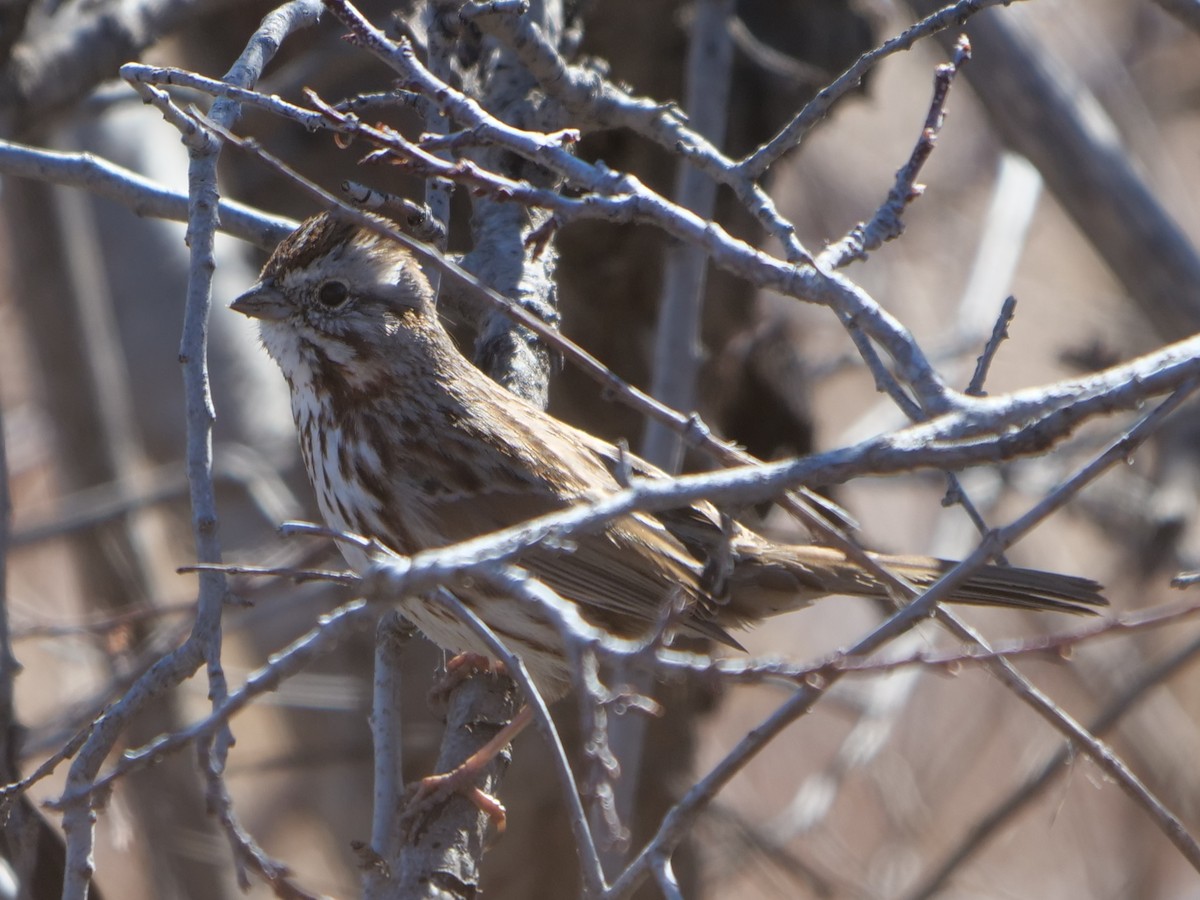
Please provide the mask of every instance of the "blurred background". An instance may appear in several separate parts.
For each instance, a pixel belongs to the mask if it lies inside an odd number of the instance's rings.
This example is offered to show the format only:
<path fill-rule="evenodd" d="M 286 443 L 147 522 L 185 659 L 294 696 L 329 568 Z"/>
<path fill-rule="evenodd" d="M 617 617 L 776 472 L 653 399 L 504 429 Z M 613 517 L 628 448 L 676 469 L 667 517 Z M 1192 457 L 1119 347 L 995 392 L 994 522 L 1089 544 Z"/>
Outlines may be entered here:
<path fill-rule="evenodd" d="M 1200 229 L 1200 35 L 1194 4 L 1125 0 L 1038 0 L 982 15 L 967 26 L 976 54 L 950 95 L 948 121 L 921 179 L 928 189 L 906 214 L 907 233 L 846 273 L 910 328 L 953 383 L 964 387 L 1006 295 L 1017 297 L 1016 315 L 986 385 L 995 394 L 1092 371 L 1200 330 L 1200 280 L 1187 280 Z M 193 560 L 183 466 L 185 430 L 178 352 L 187 265 L 182 224 L 146 220 L 86 193 L 5 177 L 0 185 L 0 392 L 14 513 L 7 595 L 18 660 L 23 772 L 28 772 L 187 632 L 196 583 L 173 570 Z M 979 844 L 945 875 L 946 897 L 1194 897 L 1198 878 L 1139 809 L 1082 757 L 1054 765 L 1050 782 L 1004 819 L 998 815 L 1062 746 L 1057 734 L 983 672 L 969 667 L 951 677 L 912 670 L 844 682 L 733 781 L 675 859 L 685 897 L 925 897 L 971 834 Z M 312 891 L 342 897 L 359 893 L 351 842 L 370 832 L 369 632 L 238 716 L 228 779 L 245 826 Z M 722 272 L 709 273 L 700 412 L 717 431 L 765 459 L 836 447 L 901 424 L 829 311 L 753 290 Z M 308 551 L 313 564 L 335 564 L 334 554 L 279 541 L 278 521 L 318 517 L 298 462 L 284 384 L 247 323 L 223 306 L 254 280 L 263 250 L 222 238 L 211 321 L 221 539 L 230 561 L 262 563 Z M 1013 563 L 1096 577 L 1121 613 L 1173 600 L 1169 578 L 1197 565 L 1197 413 L 1189 408 L 1121 470 L 1112 472 L 1010 553 Z M 1200 690 L 1187 664 L 1200 649 L 1200 631 L 1187 623 L 1094 641 L 1063 659 L 1029 659 L 1021 670 L 1084 724 L 1109 710 L 1141 678 L 1155 685 L 1132 701 L 1110 738 L 1116 749 L 1191 829 L 1200 832 Z M 770 192 L 808 249 L 817 250 L 875 212 L 921 131 L 943 45 L 931 40 L 887 59 L 769 177 Z M 741 0 L 726 149 L 739 155 L 769 138 L 817 90 L 861 54 L 929 11 L 923 3 Z M 206 817 L 191 754 L 178 754 L 120 783 L 98 823 L 97 881 L 109 898 L 237 897 L 226 842 Z M 631 383 L 647 386 L 666 238 L 647 228 L 583 222 L 559 234 L 563 330 Z M 633 844 L 645 839 L 675 798 L 782 701 L 782 690 L 671 683 L 655 690 L 668 711 L 649 725 Z M 90 151 L 184 190 L 187 158 L 176 133 L 128 90 L 106 83 L 67 104 L 17 106 L 11 77 L 0 92 L 9 138 L 56 149 Z M 490 898 L 569 897 L 577 892 L 576 858 L 538 736 L 522 736 L 502 791 L 510 826 L 485 857 L 484 885 Z M 669 0 L 581 2 L 582 52 L 608 60 L 613 79 L 656 99 L 681 98 L 689 6 Z M 960 556 L 977 536 L 961 508 L 943 508 L 944 479 L 927 474 L 834 486 L 830 492 L 861 521 L 863 544 L 877 550 Z M 226 614 L 226 666 L 235 684 L 345 597 L 327 586 L 235 582 L 244 606 Z M 288 42 L 261 89 L 296 100 L 307 85 L 329 100 L 389 85 L 382 67 L 338 40 L 341 29 L 330 19 Z M 1049 458 L 966 473 L 964 483 L 991 525 L 1004 525 L 1121 431 L 1122 420 L 1087 427 Z M 194 3 L 142 57 L 217 77 L 236 58 L 269 3 Z M 807 661 L 837 650 L 880 619 L 869 602 L 831 600 L 741 637 L 750 652 Z M 239 127 L 324 185 L 369 178 L 329 139 L 249 111 Z M 569 367 L 552 382 L 551 409 L 562 418 L 637 448 L 644 424 Z M 418 639 L 406 650 L 406 775 L 430 773 L 442 728 L 424 698 L 441 653 Z M 671 195 L 677 159 L 624 131 L 589 134 L 579 149 Z M 316 210 L 304 197 L 245 156 L 224 154 L 225 193 L 269 211 L 299 218 Z M 149 710 L 125 737 L 131 747 L 206 714 L 206 683 L 196 678 Z M 990 638 L 1018 638 L 1075 625 L 1045 616 L 967 611 Z M 56 7 L 34 3 L 0 35 L 10 77 Z M 1088 150 L 1067 142 L 1051 92 L 1028 87 L 1040 75 L 1096 135 Z M 755 223 L 722 193 L 716 218 L 735 235 L 763 243 Z M 897 655 L 949 645 L 932 626 L 895 646 Z M 772 512 L 756 525 L 778 538 L 804 539 L 787 517 Z M 458 197 L 451 247 L 464 250 L 466 205 Z M 371 170 L 380 187 L 413 194 L 418 185 Z M 34 799 L 55 797 L 62 777 L 38 784 Z M 382 22 L 393 3 L 361 7 Z M 574 710 L 558 710 L 569 743 Z"/>

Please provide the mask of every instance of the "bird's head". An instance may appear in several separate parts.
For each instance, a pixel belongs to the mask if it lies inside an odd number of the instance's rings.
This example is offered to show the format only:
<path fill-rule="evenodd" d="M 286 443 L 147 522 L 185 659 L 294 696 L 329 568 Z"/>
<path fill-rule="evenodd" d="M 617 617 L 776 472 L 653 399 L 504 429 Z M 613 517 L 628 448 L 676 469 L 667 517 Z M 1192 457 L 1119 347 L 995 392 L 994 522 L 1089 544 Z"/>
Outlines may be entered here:
<path fill-rule="evenodd" d="M 430 286 L 408 249 L 380 234 L 324 212 L 304 222 L 278 246 L 264 266 L 258 283 L 231 303 L 231 309 L 258 320 L 262 342 L 294 387 L 320 376 L 359 387 L 375 379 L 381 366 L 402 366 L 416 361 L 432 334 L 441 335 Z"/>

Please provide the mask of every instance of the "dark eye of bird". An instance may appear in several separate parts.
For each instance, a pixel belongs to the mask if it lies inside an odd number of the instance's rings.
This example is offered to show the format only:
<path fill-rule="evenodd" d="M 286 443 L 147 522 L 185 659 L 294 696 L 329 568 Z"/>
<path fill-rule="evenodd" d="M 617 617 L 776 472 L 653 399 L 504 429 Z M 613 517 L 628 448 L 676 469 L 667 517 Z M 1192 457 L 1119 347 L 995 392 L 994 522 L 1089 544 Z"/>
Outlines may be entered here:
<path fill-rule="evenodd" d="M 323 283 L 318 290 L 317 299 L 323 305 L 329 308 L 335 308 L 341 305 L 347 300 L 349 293 L 347 286 L 341 281 L 334 280 Z"/>

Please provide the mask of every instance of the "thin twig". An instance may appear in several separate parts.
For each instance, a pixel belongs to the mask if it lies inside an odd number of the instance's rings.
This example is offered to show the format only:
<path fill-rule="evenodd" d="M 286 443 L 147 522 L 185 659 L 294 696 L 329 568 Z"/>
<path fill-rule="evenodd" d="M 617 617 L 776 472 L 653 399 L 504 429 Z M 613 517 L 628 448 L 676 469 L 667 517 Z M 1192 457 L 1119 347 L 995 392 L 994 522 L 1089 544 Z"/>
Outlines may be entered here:
<path fill-rule="evenodd" d="M 1193 392 L 1197 379 L 1193 378 L 1139 421 L 1129 432 L 1018 520 L 990 536 L 936 584 L 860 640 L 847 653 L 854 656 L 870 653 L 934 611 L 971 643 L 982 644 L 981 638 L 951 620 L 936 606 L 996 552 L 1010 545 L 1110 466 L 1127 457 L 1132 450 L 1151 435 L 1161 422 Z M 613 884 L 608 897 L 625 898 L 649 872 L 656 858 L 677 846 L 700 810 L 708 804 L 720 789 L 784 728 L 808 712 L 838 678 L 832 677 L 817 684 L 807 683 L 748 735 L 677 803 L 663 820 L 655 836 Z M 1027 682 L 1005 660 L 993 660 L 989 668 L 1019 693 L 1055 727 L 1065 733 L 1126 789 L 1192 863 L 1200 869 L 1200 849 L 1178 820 L 1126 768 L 1116 755 L 1059 710 Z"/>
<path fill-rule="evenodd" d="M 669 670 L 683 670 L 737 684 L 755 684 L 784 681 L 795 683 L 826 679 L 836 674 L 882 675 L 914 667 L 927 668 L 955 674 L 964 668 L 997 659 L 1014 660 L 1023 657 L 1035 657 L 1053 661 L 1067 661 L 1071 650 L 1091 641 L 1119 634 L 1130 634 L 1183 622 L 1200 615 L 1200 600 L 1162 605 L 1132 613 L 1109 618 L 1070 631 L 984 647 L 976 644 L 962 646 L 950 651 L 923 651 L 895 658 L 853 657 L 840 652 L 812 663 L 798 664 L 776 659 L 740 658 L 716 658 L 666 649 L 656 653 L 656 663 Z"/>
<path fill-rule="evenodd" d="M 477 103 L 433 76 L 416 58 L 410 45 L 391 41 L 346 0 L 325 0 L 326 5 L 352 31 L 352 39 L 398 71 L 410 89 L 418 90 L 437 103 L 442 112 L 491 142 L 551 170 L 569 183 L 590 193 L 577 199 L 502 178 L 462 163 L 451 167 L 404 141 L 392 141 L 405 159 L 421 159 L 422 175 L 443 174 L 453 180 L 503 186 L 500 197 L 545 207 L 561 215 L 600 216 L 617 221 L 646 221 L 683 240 L 703 248 L 717 264 L 761 287 L 775 288 L 790 296 L 827 305 L 852 318 L 887 351 L 927 410 L 940 413 L 952 407 L 955 399 L 903 325 L 856 286 L 823 267 L 778 260 L 729 235 L 723 228 L 671 203 L 647 188 L 631 175 L 587 164 L 565 149 L 578 135 L 566 129 L 548 135 L 517 129 L 486 114 Z M 359 125 L 358 132 L 376 139 L 375 130 Z"/>
<path fill-rule="evenodd" d="M 984 384 L 993 361 L 1001 343 L 1008 338 L 1008 327 L 1015 316 L 1016 298 L 1010 294 L 1004 301 L 991 334 L 983 350 L 978 358 L 974 372 L 965 393 L 972 396 L 986 396 Z"/>
<path fill-rule="evenodd" d="M 414 237 L 423 242 L 439 248 L 444 252 L 447 235 L 445 226 L 428 205 L 418 204 L 402 196 L 381 191 L 356 181 L 344 181 L 341 190 L 351 202 L 362 208 L 374 211 L 382 211 L 392 214 L 399 214 L 403 224 L 409 228 Z"/>
<path fill-rule="evenodd" d="M 577 790 L 571 766 L 546 704 L 537 690 L 524 664 L 469 607 L 447 593 L 442 595 L 442 601 L 450 605 L 456 616 L 471 626 L 487 643 L 521 687 L 527 701 L 534 711 L 534 721 L 553 752 L 556 774 L 570 813 L 569 819 L 580 855 L 585 897 L 598 897 L 604 894 L 606 884 L 594 840 Z M 577 615 L 572 606 L 538 582 L 512 570 L 487 569 L 481 573 L 496 586 L 512 596 L 537 603 L 549 611 Z M 560 619 L 560 631 L 566 622 Z"/>
<path fill-rule="evenodd" d="M 961 842 L 946 855 L 942 862 L 905 896 L 910 900 L 926 900 L 940 893 L 954 873 L 979 852 L 1052 783 L 1069 771 L 1067 764 L 1075 752 L 1074 747 L 1068 743 L 1051 755 L 1037 772 L 966 830 Z M 1200 658 L 1200 638 L 1196 638 L 1136 676 L 1125 680 L 1119 693 L 1087 726 L 1087 730 L 1098 737 L 1106 735 L 1148 692 Z"/>
<path fill-rule="evenodd" d="M 211 477 L 211 411 L 206 370 L 207 319 L 213 262 L 212 243 L 219 201 L 215 181 L 215 149 L 190 121 L 167 112 L 168 118 L 180 125 L 192 156 L 188 232 L 192 258 L 180 358 L 183 363 L 188 424 L 188 469 L 197 555 L 202 562 L 219 561 L 220 553 L 216 535 L 215 497 Z M 67 858 L 63 890 L 63 900 L 85 900 L 93 867 L 94 819 L 90 797 L 97 773 L 128 719 L 149 699 L 192 674 L 197 666 L 207 661 L 211 696 L 219 703 L 225 692 L 219 657 L 221 609 L 226 590 L 223 575 L 209 572 L 201 578 L 199 607 L 192 633 L 183 646 L 159 660 L 96 725 L 71 767 L 61 803 L 67 842 Z M 266 16 L 226 80 L 252 84 L 287 33 L 316 21 L 321 6 L 309 0 L 296 0 Z M 236 118 L 236 105 L 216 105 L 212 115 L 231 126 Z M 215 755 L 221 766 L 229 739 L 224 727 Z"/>
<path fill-rule="evenodd" d="M 835 102 L 859 85 L 868 71 L 881 60 L 897 52 L 909 49 L 918 41 L 948 27 L 960 27 L 968 17 L 981 10 L 994 6 L 1007 5 L 1012 0 L 961 0 L 937 11 L 861 57 L 828 86 L 820 91 L 775 137 L 739 162 L 738 166 L 748 177 L 759 178 L 784 155 L 797 148 L 815 124 L 827 115 Z"/>
<path fill-rule="evenodd" d="M 946 103 L 951 85 L 958 72 L 970 59 L 970 45 L 965 35 L 956 42 L 952 62 L 936 67 L 933 94 L 922 131 L 906 163 L 896 174 L 895 181 L 886 199 L 869 222 L 856 225 L 845 238 L 832 244 L 821 254 L 819 261 L 833 269 L 841 268 L 855 261 L 866 259 L 869 253 L 883 244 L 900 236 L 904 229 L 902 216 L 905 209 L 923 193 L 924 188 L 915 182 L 922 168 L 932 153 L 944 121 Z"/>
<path fill-rule="evenodd" d="M 535 75 L 544 89 L 561 102 L 576 121 L 610 129 L 626 128 L 654 142 L 673 154 L 679 155 L 714 183 L 727 185 L 764 229 L 784 247 L 789 263 L 804 263 L 811 258 L 796 236 L 794 226 L 780 214 L 768 192 L 717 148 L 718 141 L 702 127 L 693 128 L 677 105 L 636 97 L 604 77 L 595 67 L 568 64 L 535 25 L 523 17 L 510 14 L 483 14 L 482 4 L 467 4 L 462 14 L 513 49 L 527 69 Z M 693 115 L 701 116 L 711 101 L 705 97 L 702 102 L 687 104 Z"/>
<path fill-rule="evenodd" d="M 160 736 L 143 747 L 127 751 L 110 770 L 78 788 L 69 787 L 61 796 L 47 803 L 51 808 L 72 808 L 102 795 L 107 787 L 132 772 L 153 764 L 158 756 L 190 747 L 200 740 L 209 739 L 226 727 L 232 717 L 243 710 L 257 698 L 276 689 L 283 680 L 301 670 L 313 660 L 327 654 L 352 633 L 364 627 L 374 615 L 366 601 L 355 600 L 321 617 L 317 626 L 272 657 L 267 664 L 250 675 L 242 686 L 232 692 L 204 718 L 177 732 Z"/>
<path fill-rule="evenodd" d="M 971 396 L 986 396 L 983 386 L 990 368 L 991 363 L 1003 340 L 1008 336 L 1007 328 L 1015 313 L 1016 299 L 1010 295 L 1005 301 L 990 337 L 977 361 L 975 371 L 964 394 Z M 989 529 L 987 524 L 972 498 L 968 495 L 957 473 L 947 471 L 945 475 L 947 489 L 942 502 L 943 508 L 957 504 L 963 509 L 979 534 L 986 534 Z M 1000 553 L 996 560 L 999 564 L 1008 565 L 1008 559 Z"/>

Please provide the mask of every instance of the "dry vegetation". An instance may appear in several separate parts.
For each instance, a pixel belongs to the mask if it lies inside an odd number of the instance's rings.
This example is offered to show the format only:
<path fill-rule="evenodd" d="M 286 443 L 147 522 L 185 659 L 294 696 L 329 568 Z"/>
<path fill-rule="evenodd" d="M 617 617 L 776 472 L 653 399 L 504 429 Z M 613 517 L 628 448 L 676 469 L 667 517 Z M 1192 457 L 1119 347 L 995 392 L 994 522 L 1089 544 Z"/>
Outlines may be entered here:
<path fill-rule="evenodd" d="M 822 897 L 1171 897 L 1195 894 L 1200 810 L 1200 694 L 1189 662 L 1200 652 L 1194 593 L 1171 590 L 1171 577 L 1198 566 L 1196 411 L 1190 403 L 1007 553 L 1014 564 L 1088 575 L 1106 584 L 1114 624 L 1151 610 L 1162 627 L 1107 630 L 1014 662 L 1049 703 L 970 661 L 846 675 L 699 810 L 673 860 L 680 897 Z M 946 122 L 919 179 L 926 191 L 903 211 L 904 234 L 842 272 L 907 328 L 952 389 L 965 389 L 1007 295 L 1018 303 L 985 381 L 991 397 L 1090 375 L 1200 331 L 1200 17 L 1188 0 L 1032 0 L 984 13 L 942 36 L 972 35 L 974 54 L 950 89 Z M 185 467 L 188 439 L 178 361 L 190 267 L 181 224 L 139 219 L 118 203 L 34 181 L 1 143 L 5 293 L 0 296 L 0 394 L 13 514 L 7 566 L 7 618 L 22 671 L 15 681 L 20 763 L 0 781 L 28 775 L 171 651 L 194 628 L 197 579 L 173 571 L 195 560 Z M 96 822 L 96 882 L 109 898 L 237 897 L 236 863 L 251 872 L 248 896 L 398 896 L 367 880 L 350 842 L 372 840 L 372 626 L 364 616 L 331 650 L 298 667 L 231 721 L 236 740 L 223 777 L 200 775 L 193 745 L 118 779 Z M 704 357 L 693 398 L 679 404 L 763 459 L 834 450 L 902 428 L 909 420 L 877 384 L 836 315 L 711 265 L 703 309 Z M 216 77 L 237 57 L 270 4 L 160 4 L 148 28 L 115 34 L 42 83 L 27 53 L 54 54 L 49 4 L 12 3 L 33 12 L 1 36 L 0 137 L 40 148 L 89 150 L 186 192 L 187 163 L 174 129 L 118 79 L 117 65 L 135 57 Z M 216 408 L 216 506 L 226 561 L 316 567 L 341 564 L 322 542 L 275 535 L 278 521 L 317 517 L 297 463 L 283 386 L 245 324 L 225 308 L 288 221 L 246 218 L 216 250 L 210 369 Z M 934 71 L 952 52 L 933 37 L 882 60 L 763 181 L 781 216 L 814 256 L 876 213 L 913 148 L 929 110 Z M 924 3 L 831 3 L 738 3 L 740 20 L 778 55 L 743 45 L 734 52 L 726 149 L 734 159 L 766 140 L 853 59 L 928 13 Z M 576 219 L 563 209 L 552 236 L 563 332 L 635 386 L 653 384 L 656 321 L 667 238 L 659 224 Z M 735 685 L 707 675 L 648 687 L 666 710 L 635 743 L 643 744 L 631 846 L 636 853 L 681 796 L 796 694 L 794 684 Z M 507 834 L 488 837 L 480 881 L 489 898 L 569 897 L 581 893 L 576 841 L 544 738 L 531 732 L 519 740 L 498 792 L 510 811 Z M 962 487 L 990 527 L 1013 522 L 1123 434 L 1170 391 L 1197 383 L 1184 358 L 1176 381 L 1130 378 L 1106 415 L 1048 435 L 1053 452 L 1007 461 L 1001 425 L 979 437 L 992 451 L 962 473 Z M 963 506 L 942 504 L 948 485 L 933 456 L 915 474 L 851 478 L 830 491 L 863 525 L 855 539 L 872 549 L 966 557 L 980 538 Z M 651 99 L 684 99 L 689 13 L 669 0 L 583 2 L 581 53 L 609 60 L 612 79 Z M 230 691 L 354 592 L 352 587 L 235 577 L 218 650 Z M 392 72 L 337 37 L 347 30 L 329 15 L 288 39 L 260 88 L 311 109 L 306 85 L 328 102 L 390 87 Z M 332 193 L 348 177 L 424 201 L 424 180 L 381 165 L 359 166 L 371 138 L 342 142 L 255 108 L 236 126 Z M 749 656 L 810 664 L 855 644 L 888 615 L 865 601 L 829 600 L 744 635 Z M 986 15 L 1019 27 L 1032 51 L 1111 145 L 1068 148 L 1047 121 L 1047 96 L 1026 95 L 1020 109 L 979 99 L 1021 65 L 976 28 Z M 132 704 L 109 745 L 92 748 L 104 774 L 130 749 L 210 715 L 214 677 L 202 667 L 150 704 Z M 414 638 L 402 650 L 403 768 L 408 779 L 432 772 L 444 726 L 425 698 L 439 652 Z M 551 376 L 551 410 L 597 433 L 642 447 L 643 411 L 611 400 L 569 363 Z M 628 130 L 601 129 L 579 113 L 581 159 L 601 159 L 672 198 L 677 156 Z M 320 204 L 248 151 L 224 148 L 222 192 L 274 216 L 300 218 Z M 1033 652 L 1043 638 L 1093 627 L 1063 616 L 970 610 L 961 616 L 996 644 Z M 1119 182 L 1086 184 L 1085 151 L 1130 167 L 1186 253 L 1175 252 Z M 925 622 L 891 640 L 873 659 L 970 654 L 970 646 L 941 623 Z M 1064 732 L 1070 719 L 1091 730 L 1169 814 L 1157 814 Z M 782 260 L 786 253 L 724 189 L 710 218 Z M 450 251 L 479 250 L 464 187 L 452 202 Z M 566 699 L 553 712 L 577 768 L 597 775 L 580 753 L 578 703 Z M 745 510 L 768 534 L 803 541 L 804 527 L 780 508 Z M 291 877 L 230 848 L 231 816 Z M 451 283 L 452 313 L 469 348 L 479 304 Z M 37 804 L 63 796 L 69 761 L 28 791 Z M 376 114 L 413 138 L 428 125 L 409 109 L 386 108 Z M 666 869 L 648 864 L 639 896 L 673 895 Z M 1043 174 L 1002 147 L 1018 128 Z M 508 119 L 532 131 L 557 129 L 524 108 Z M 172 90 L 181 110 L 210 103 L 202 91 Z M 547 197 L 557 185 L 528 166 L 503 170 L 538 182 Z M 931 398 L 891 365 L 918 408 Z M 388 4 L 363 5 L 365 15 L 382 25 Z M 476 182 L 473 200 L 495 195 Z"/>

